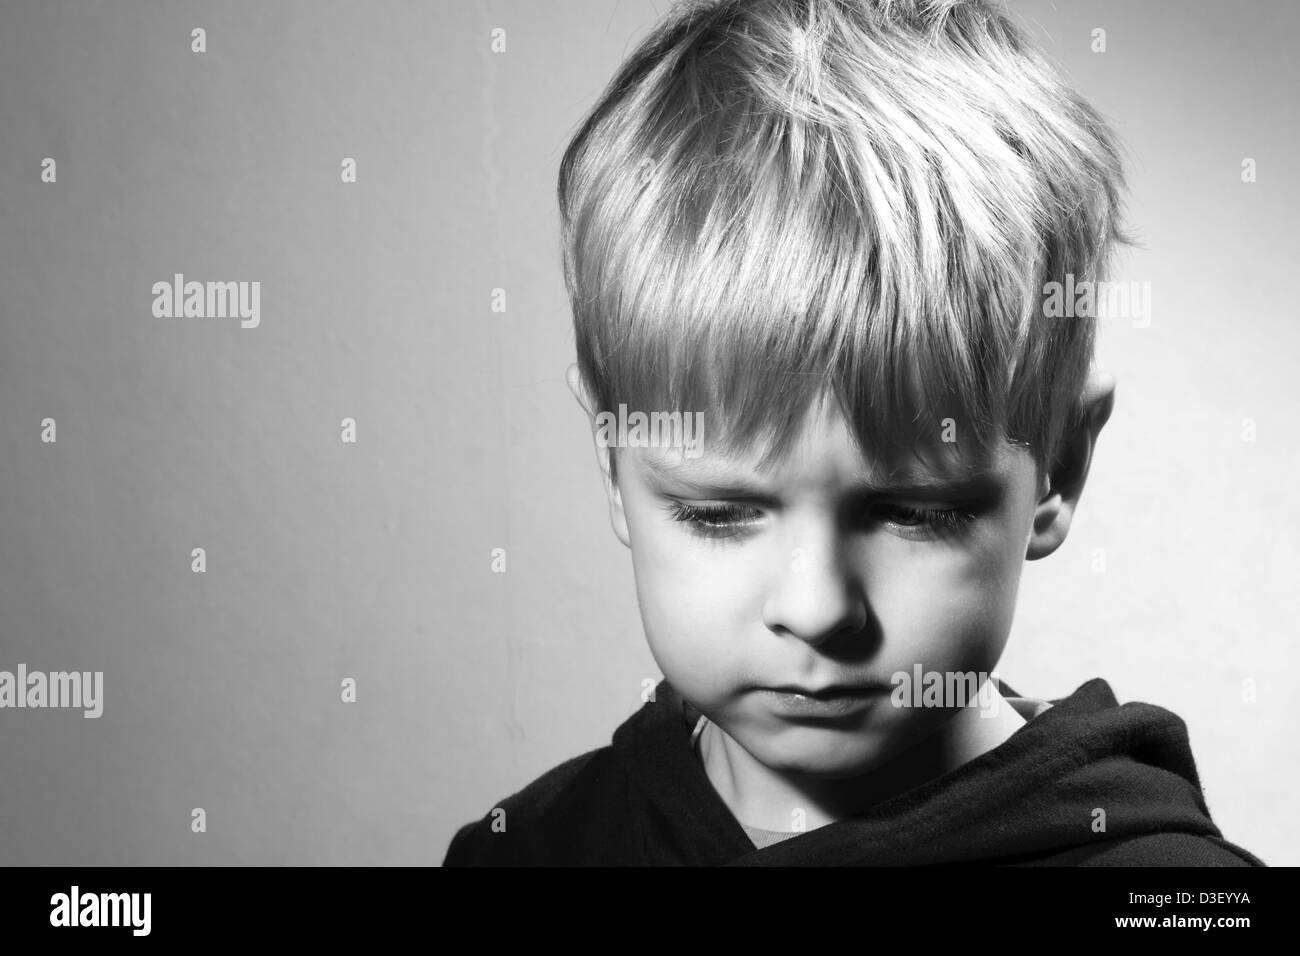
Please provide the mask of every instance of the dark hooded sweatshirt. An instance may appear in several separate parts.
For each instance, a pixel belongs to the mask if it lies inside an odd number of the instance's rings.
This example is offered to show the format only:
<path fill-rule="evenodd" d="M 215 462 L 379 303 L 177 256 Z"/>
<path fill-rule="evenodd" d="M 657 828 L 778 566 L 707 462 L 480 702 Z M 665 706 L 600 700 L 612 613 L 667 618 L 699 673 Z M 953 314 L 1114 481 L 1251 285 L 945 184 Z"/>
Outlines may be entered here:
<path fill-rule="evenodd" d="M 691 744 L 691 732 L 700 715 L 664 681 L 653 697 L 617 729 L 610 744 L 559 765 L 456 834 L 442 865 L 938 865 L 942 864 L 1263 866 L 1258 858 L 1222 838 L 1206 807 L 1182 719 L 1165 709 L 1145 703 L 1118 704 L 1106 681 L 1094 679 L 1032 718 L 1001 745 L 947 773 L 858 814 L 758 849 L 711 785 Z"/>

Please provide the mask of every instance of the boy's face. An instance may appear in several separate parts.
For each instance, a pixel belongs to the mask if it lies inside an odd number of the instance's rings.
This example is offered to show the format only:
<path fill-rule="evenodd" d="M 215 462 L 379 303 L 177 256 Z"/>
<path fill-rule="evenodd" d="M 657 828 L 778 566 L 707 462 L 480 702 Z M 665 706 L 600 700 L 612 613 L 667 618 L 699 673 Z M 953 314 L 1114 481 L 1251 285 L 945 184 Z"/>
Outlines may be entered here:
<path fill-rule="evenodd" d="M 872 490 L 891 476 L 859 451 L 838 408 L 832 402 L 809 412 L 799 438 L 776 467 L 760 474 L 750 462 L 710 453 L 691 459 L 669 448 L 619 448 L 617 482 L 610 497 L 616 531 L 632 551 L 639 605 L 652 654 L 671 685 L 759 761 L 774 770 L 838 778 L 866 772 L 936 730 L 954 710 L 893 706 L 891 677 L 898 672 L 992 672 L 1010 632 L 1020 573 L 1043 495 L 1030 452 L 1005 443 L 973 477 L 953 445 L 938 446 L 920 462 L 901 463 L 888 491 Z"/>

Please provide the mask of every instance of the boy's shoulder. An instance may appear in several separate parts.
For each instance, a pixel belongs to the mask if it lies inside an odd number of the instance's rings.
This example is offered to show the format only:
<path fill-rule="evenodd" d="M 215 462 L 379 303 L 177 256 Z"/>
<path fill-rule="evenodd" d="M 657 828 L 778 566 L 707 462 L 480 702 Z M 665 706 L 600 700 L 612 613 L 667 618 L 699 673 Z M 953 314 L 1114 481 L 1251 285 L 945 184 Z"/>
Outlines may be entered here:
<path fill-rule="evenodd" d="M 1219 836 L 1178 832 L 1162 832 L 1118 838 L 1113 841 L 1081 846 L 1034 863 L 1041 865 L 1072 866 L 1139 867 L 1261 867 L 1265 865 L 1260 858 Z"/>
<path fill-rule="evenodd" d="M 502 801 L 480 819 L 462 826 L 452 839 L 443 866 L 475 866 L 579 863 L 590 854 L 584 835 L 591 833 L 599 818 L 609 813 L 608 807 L 623 804 L 627 783 L 612 746 L 604 746 L 564 761 Z"/>
<path fill-rule="evenodd" d="M 563 762 L 499 804 L 479 820 L 457 830 L 442 865 L 702 865 L 728 863 L 755 847 L 708 781 L 692 745 L 692 732 L 701 715 L 663 679 L 652 694 L 614 731 L 610 744 Z"/>
<path fill-rule="evenodd" d="M 442 866 L 569 866 L 641 861 L 645 848 L 640 821 L 646 804 L 630 773 L 620 740 L 626 726 L 646 719 L 634 717 L 616 732 L 614 742 L 564 761 L 495 806 L 483 817 L 457 830 Z"/>

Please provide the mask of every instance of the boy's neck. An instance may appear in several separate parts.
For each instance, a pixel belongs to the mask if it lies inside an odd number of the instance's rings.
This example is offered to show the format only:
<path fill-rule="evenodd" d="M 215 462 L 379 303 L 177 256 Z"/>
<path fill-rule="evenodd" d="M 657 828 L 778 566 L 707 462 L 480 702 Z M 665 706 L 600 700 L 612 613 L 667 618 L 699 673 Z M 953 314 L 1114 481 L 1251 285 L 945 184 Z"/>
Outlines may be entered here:
<path fill-rule="evenodd" d="M 879 768 L 854 778 L 823 779 L 774 771 L 759 762 L 712 721 L 707 722 L 699 740 L 699 750 L 707 778 L 735 816 L 745 826 L 761 829 L 790 832 L 797 817 L 793 810 L 802 809 L 804 829 L 811 830 L 864 811 L 878 803 L 935 778 L 1000 745 L 1027 722 L 993 687 L 992 692 L 997 695 L 995 717 L 983 717 L 975 706 L 964 708 L 940 729 Z"/>

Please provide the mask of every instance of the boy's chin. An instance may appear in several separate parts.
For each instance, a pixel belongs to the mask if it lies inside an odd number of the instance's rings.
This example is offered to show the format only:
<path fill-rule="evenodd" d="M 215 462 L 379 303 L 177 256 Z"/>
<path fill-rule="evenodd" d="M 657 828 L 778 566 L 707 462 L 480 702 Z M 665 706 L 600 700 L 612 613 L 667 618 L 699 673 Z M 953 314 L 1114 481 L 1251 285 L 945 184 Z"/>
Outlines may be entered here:
<path fill-rule="evenodd" d="M 770 769 L 781 773 L 798 774 L 827 779 L 846 779 L 869 773 L 886 763 L 898 750 L 887 742 L 873 737 L 846 740 L 829 735 L 829 740 L 803 739 L 805 735 L 791 735 L 790 739 L 775 741 L 768 740 L 750 750 L 752 756 Z"/>
<path fill-rule="evenodd" d="M 848 779 L 884 769 L 889 773 L 898 768 L 890 766 L 893 761 L 914 751 L 915 746 L 947 723 L 947 715 L 939 711 L 930 711 L 918 718 L 867 721 L 851 730 L 811 726 L 786 726 L 780 733 L 759 733 L 740 741 L 753 758 L 772 770 L 826 779 Z"/>

